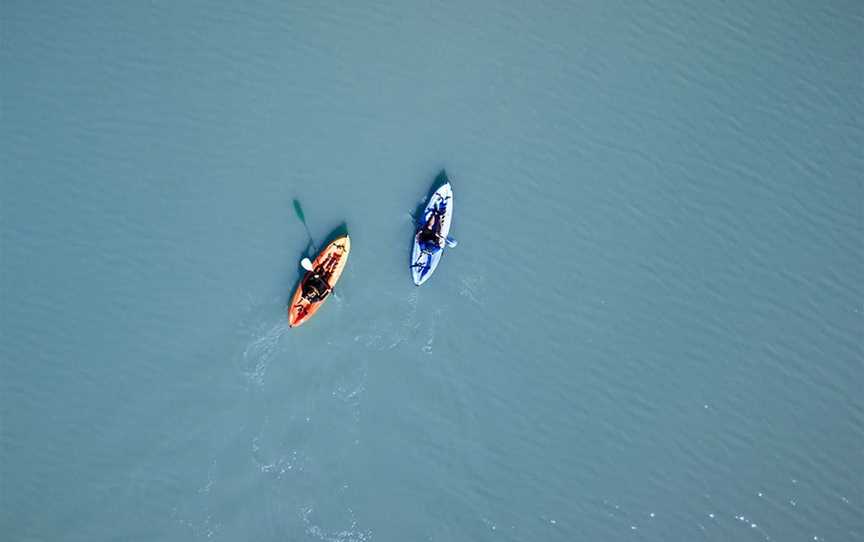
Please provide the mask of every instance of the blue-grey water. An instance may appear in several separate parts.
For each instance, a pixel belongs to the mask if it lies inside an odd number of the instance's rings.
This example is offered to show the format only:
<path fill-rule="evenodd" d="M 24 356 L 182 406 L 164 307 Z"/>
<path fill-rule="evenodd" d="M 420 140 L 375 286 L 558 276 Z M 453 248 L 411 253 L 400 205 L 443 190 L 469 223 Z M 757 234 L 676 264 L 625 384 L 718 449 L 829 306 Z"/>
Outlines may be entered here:
<path fill-rule="evenodd" d="M 864 190 L 864 4 L 857 0 L 624 2 L 179 2 L 5 1 L 0 4 L 0 174 L 0 539 L 11 541 L 692 541 L 864 541 Z M 308 238 L 291 205 L 299 198 L 316 243 L 344 220 L 354 248 L 335 297 L 304 327 L 288 330 L 285 309 Z M 452 234 L 460 241 L 423 288 L 413 287 L 408 269 L 413 211 L 442 167 L 453 180 L 456 202 Z"/>

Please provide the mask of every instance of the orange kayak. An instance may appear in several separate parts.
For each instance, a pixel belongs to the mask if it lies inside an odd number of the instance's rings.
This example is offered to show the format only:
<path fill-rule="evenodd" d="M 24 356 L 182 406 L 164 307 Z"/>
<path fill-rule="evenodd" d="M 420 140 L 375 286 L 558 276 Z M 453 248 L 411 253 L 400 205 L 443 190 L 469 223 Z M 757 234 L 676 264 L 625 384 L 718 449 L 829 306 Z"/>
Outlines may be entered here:
<path fill-rule="evenodd" d="M 296 327 L 302 324 L 318 311 L 329 295 L 318 301 L 311 301 L 304 296 L 304 286 L 307 282 L 316 272 L 322 276 L 331 289 L 335 286 L 345 267 L 350 250 L 350 238 L 346 235 L 335 239 L 321 250 L 312 263 L 313 271 L 307 271 L 297 288 L 291 300 L 288 310 L 289 327 Z"/>

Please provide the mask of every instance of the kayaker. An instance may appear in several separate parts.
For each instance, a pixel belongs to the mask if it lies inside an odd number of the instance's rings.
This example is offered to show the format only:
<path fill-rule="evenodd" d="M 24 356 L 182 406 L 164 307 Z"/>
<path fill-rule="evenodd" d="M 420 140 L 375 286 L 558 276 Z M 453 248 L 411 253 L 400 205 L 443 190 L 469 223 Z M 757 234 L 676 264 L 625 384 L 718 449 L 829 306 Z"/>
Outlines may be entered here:
<path fill-rule="evenodd" d="M 304 281 L 303 286 L 303 297 L 313 303 L 319 302 L 325 299 L 332 289 L 327 281 L 324 277 L 323 271 L 319 268 L 314 271 L 311 276 Z"/>
<path fill-rule="evenodd" d="M 434 252 L 443 248 L 444 243 L 444 239 L 439 233 L 441 225 L 441 218 L 439 213 L 433 212 L 423 227 L 417 235 L 417 239 L 422 249 L 430 252 Z"/>

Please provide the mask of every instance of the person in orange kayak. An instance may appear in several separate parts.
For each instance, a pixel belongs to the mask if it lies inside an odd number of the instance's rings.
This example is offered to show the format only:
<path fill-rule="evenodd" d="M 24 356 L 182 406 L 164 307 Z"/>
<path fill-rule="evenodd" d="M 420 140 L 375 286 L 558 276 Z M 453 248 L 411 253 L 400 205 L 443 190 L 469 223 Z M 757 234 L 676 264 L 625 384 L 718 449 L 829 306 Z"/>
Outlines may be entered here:
<path fill-rule="evenodd" d="M 325 276 L 322 268 L 318 266 L 312 273 L 303 283 L 303 297 L 310 302 L 314 303 L 322 301 L 328 296 L 332 289 Z"/>

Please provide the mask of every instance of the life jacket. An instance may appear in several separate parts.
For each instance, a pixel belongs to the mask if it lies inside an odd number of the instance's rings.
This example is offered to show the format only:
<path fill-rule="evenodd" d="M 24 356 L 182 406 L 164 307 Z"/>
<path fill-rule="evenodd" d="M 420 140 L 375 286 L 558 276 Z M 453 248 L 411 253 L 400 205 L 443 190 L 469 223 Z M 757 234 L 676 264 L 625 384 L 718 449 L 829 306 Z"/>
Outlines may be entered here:
<path fill-rule="evenodd" d="M 303 296 L 311 302 L 317 302 L 323 300 L 329 293 L 329 283 L 324 279 L 322 275 L 316 273 L 309 277 L 303 284 Z"/>
<path fill-rule="evenodd" d="M 422 229 L 418 237 L 418 241 L 423 249 L 428 248 L 439 248 L 440 244 L 439 239 L 435 232 L 427 229 Z"/>
<path fill-rule="evenodd" d="M 441 217 L 437 212 L 432 215 L 433 218 L 431 226 L 427 224 L 419 231 L 417 238 L 418 242 L 423 250 L 430 251 L 435 251 L 441 248 L 440 238 L 438 236 L 441 226 Z"/>

